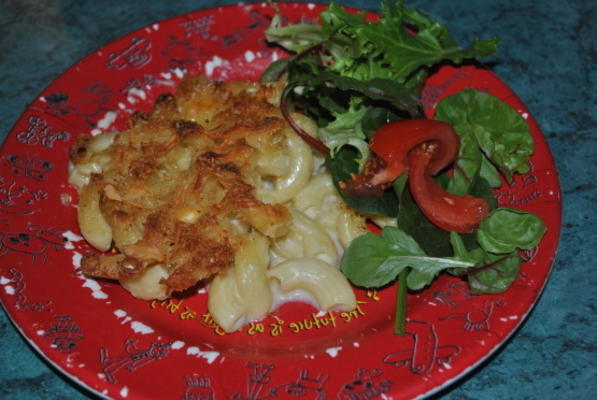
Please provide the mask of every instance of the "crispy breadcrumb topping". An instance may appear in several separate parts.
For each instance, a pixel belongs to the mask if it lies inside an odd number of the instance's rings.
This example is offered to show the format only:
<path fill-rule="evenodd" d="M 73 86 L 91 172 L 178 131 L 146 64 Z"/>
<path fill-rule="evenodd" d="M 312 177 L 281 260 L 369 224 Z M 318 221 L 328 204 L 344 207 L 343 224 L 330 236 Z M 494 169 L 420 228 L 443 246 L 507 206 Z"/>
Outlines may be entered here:
<path fill-rule="evenodd" d="M 285 152 L 284 130 L 289 128 L 281 115 L 277 103 L 283 84 L 263 85 L 247 82 L 215 82 L 203 77 L 186 77 L 174 93 L 159 96 L 150 112 L 135 114 L 130 121 L 130 130 L 97 136 L 81 135 L 70 151 L 70 160 L 76 170 L 91 171 L 81 188 L 81 199 L 99 196 L 99 210 L 111 233 L 112 253 L 89 253 L 84 256 L 81 267 L 84 274 L 97 277 L 121 280 L 133 278 L 159 262 L 167 272 L 161 282 L 170 291 L 182 291 L 232 266 L 234 262 L 234 249 L 249 230 L 256 230 L 272 239 L 286 233 L 290 218 L 288 211 L 283 205 L 266 203 L 256 198 L 255 185 L 265 184 L 267 157 Z M 283 156 L 275 162 L 284 162 Z"/>

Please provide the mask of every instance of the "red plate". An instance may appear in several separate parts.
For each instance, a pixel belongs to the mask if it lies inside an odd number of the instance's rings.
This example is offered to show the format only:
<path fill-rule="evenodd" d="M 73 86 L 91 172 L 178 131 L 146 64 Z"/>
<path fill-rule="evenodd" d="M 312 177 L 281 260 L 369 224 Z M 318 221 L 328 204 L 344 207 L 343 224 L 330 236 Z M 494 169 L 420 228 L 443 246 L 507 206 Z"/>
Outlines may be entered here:
<path fill-rule="evenodd" d="M 393 336 L 391 317 L 394 305 L 394 287 L 377 292 L 358 291 L 359 309 L 351 313 L 319 313 L 305 304 L 289 304 L 270 317 L 233 334 L 223 335 L 211 322 L 205 306 L 205 293 L 180 300 L 150 303 L 135 300 L 117 284 L 86 279 L 77 270 L 80 256 L 90 248 L 81 238 L 76 224 L 76 191 L 67 184 L 68 151 L 77 134 L 95 129 L 106 131 L 122 129 L 132 112 L 148 108 L 160 93 L 172 90 L 183 74 L 205 74 L 216 80 L 256 79 L 262 70 L 283 52 L 267 46 L 262 37 L 273 10 L 264 4 L 245 4 L 195 12 L 146 27 L 109 44 L 73 66 L 35 99 L 16 123 L 0 153 L 0 221 L 4 228 L 0 238 L 0 298 L 11 319 L 40 354 L 77 382 L 104 397 L 199 399 L 331 398 L 348 399 L 384 398 L 403 399 L 427 396 L 465 374 L 493 353 L 520 325 L 536 301 L 548 277 L 556 251 L 560 228 L 560 191 L 554 161 L 536 122 L 513 92 L 491 72 L 471 67 L 444 68 L 430 78 L 423 95 L 429 114 L 440 97 L 471 87 L 488 91 L 515 107 L 527 120 L 536 144 L 531 173 L 517 177 L 515 183 L 496 192 L 500 205 L 527 209 L 542 217 L 549 230 L 537 248 L 525 253 L 521 274 L 507 293 L 472 297 L 462 281 L 445 275 L 420 294 L 409 296 L 408 334 L 402 337 Z M 302 3 L 285 3 L 280 6 L 291 19 L 314 19 L 324 6 Z"/>

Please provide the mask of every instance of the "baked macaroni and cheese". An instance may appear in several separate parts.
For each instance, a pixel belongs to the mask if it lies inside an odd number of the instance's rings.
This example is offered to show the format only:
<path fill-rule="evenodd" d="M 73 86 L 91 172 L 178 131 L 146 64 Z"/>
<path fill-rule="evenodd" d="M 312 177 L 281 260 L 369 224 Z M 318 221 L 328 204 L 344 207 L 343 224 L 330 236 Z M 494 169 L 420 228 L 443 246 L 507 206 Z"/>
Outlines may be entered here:
<path fill-rule="evenodd" d="M 279 103 L 283 82 L 265 85 L 248 82 L 215 82 L 203 77 L 187 77 L 179 85 L 175 93 L 159 96 L 151 112 L 134 114 L 128 130 L 97 135 L 81 135 L 71 150 L 70 182 L 79 188 L 78 220 L 81 231 L 86 240 L 99 251 L 84 255 L 81 268 L 86 275 L 116 280 L 135 297 L 146 300 L 162 299 L 204 283 L 208 285 L 208 308 L 215 320 L 227 331 L 235 331 L 247 322 L 260 319 L 286 299 L 296 299 L 295 293 L 305 294 L 321 310 L 349 310 L 356 306 L 353 289 L 338 268 L 342 250 L 357 236 L 366 231 L 365 220 L 342 202 L 322 164 L 323 156 L 315 153 L 287 124 L 280 112 Z M 304 116 L 294 115 L 304 130 L 315 136 L 318 127 Z"/>

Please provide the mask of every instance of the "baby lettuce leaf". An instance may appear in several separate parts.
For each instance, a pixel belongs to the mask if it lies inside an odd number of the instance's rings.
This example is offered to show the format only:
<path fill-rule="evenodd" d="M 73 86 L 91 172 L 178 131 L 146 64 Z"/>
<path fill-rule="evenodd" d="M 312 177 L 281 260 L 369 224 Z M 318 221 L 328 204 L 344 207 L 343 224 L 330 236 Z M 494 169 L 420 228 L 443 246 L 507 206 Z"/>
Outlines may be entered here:
<path fill-rule="evenodd" d="M 473 263 L 452 258 L 440 258 L 427 256 L 414 239 L 403 231 L 395 227 L 385 226 L 380 235 L 368 233 L 354 239 L 345 252 L 341 265 L 341 270 L 353 284 L 363 287 L 372 288 L 382 287 L 394 281 L 400 272 L 406 268 L 410 268 L 407 280 L 409 290 L 419 290 L 429 284 L 442 270 L 450 268 L 468 268 L 474 265 Z"/>
<path fill-rule="evenodd" d="M 482 221 L 476 233 L 476 237 L 479 244 L 485 251 L 496 254 L 508 254 L 518 249 L 525 250 L 531 249 L 537 245 L 546 231 L 546 227 L 543 221 L 538 216 L 523 210 L 519 210 L 503 207 L 494 210 L 486 217 Z"/>
<path fill-rule="evenodd" d="M 278 59 L 271 63 L 261 75 L 259 79 L 260 83 L 263 84 L 271 82 L 275 82 L 281 79 L 286 72 L 291 62 L 294 60 L 295 56 Z"/>
<path fill-rule="evenodd" d="M 499 170 L 508 182 L 512 181 L 513 175 L 517 173 L 523 174 L 529 172 L 528 160 L 534 150 L 534 145 L 527 123 L 517 111 L 494 96 L 477 90 L 464 90 L 456 94 L 442 99 L 437 105 L 435 118 L 450 123 L 461 137 L 466 137 L 472 134 L 483 153 Z M 472 172 L 472 166 L 467 166 L 467 176 Z M 479 169 L 480 164 L 473 167 Z"/>

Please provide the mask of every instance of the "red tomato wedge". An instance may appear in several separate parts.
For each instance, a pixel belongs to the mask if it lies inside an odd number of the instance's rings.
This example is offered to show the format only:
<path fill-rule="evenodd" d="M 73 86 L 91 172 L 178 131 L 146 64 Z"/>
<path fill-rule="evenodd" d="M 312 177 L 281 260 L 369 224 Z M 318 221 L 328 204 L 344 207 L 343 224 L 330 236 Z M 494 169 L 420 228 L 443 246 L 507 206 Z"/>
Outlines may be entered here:
<path fill-rule="evenodd" d="M 346 183 L 347 195 L 379 195 L 398 177 L 408 171 L 409 188 L 415 201 L 425 216 L 434 224 L 444 230 L 467 233 L 475 229 L 489 211 L 489 206 L 485 200 L 468 195 L 460 196 L 449 193 L 442 189 L 432 177 L 453 163 L 458 154 L 460 142 L 459 138 L 450 125 L 441 121 L 422 119 L 412 119 L 391 122 L 378 129 L 371 140 L 370 148 L 375 155 L 368 160 L 362 173 Z"/>
<path fill-rule="evenodd" d="M 476 229 L 481 221 L 489 211 L 489 204 L 483 199 L 468 195 L 460 196 L 452 194 L 443 190 L 432 177 L 432 168 L 430 167 L 436 151 L 433 145 L 423 143 L 409 152 L 408 163 L 408 182 L 411 193 L 415 201 L 425 216 L 435 225 L 444 230 L 462 233 L 468 233 Z"/>

